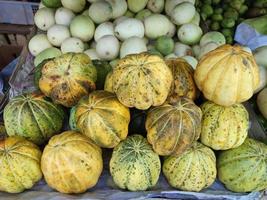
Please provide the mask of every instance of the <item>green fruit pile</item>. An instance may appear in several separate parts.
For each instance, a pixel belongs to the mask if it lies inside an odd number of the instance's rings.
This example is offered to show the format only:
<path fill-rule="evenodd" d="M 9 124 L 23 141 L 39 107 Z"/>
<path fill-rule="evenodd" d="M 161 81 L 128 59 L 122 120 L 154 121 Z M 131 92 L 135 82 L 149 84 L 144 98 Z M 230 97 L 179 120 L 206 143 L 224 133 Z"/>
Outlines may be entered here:
<path fill-rule="evenodd" d="M 197 10 L 201 13 L 201 17 L 204 22 L 208 27 L 209 30 L 218 31 L 222 32 L 226 38 L 226 42 L 229 44 L 232 44 L 236 26 L 244 20 L 244 15 L 248 9 L 248 2 L 244 0 L 205 0 L 203 1 L 198 1 L 196 2 Z"/>

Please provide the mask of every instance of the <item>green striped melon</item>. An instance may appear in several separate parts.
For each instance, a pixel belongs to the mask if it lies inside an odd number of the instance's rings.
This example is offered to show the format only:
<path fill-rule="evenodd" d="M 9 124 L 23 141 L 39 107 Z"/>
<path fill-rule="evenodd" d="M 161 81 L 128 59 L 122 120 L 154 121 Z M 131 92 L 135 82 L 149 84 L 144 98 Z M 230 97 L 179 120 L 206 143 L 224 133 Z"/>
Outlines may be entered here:
<path fill-rule="evenodd" d="M 149 189 L 156 185 L 160 174 L 161 166 L 160 160 L 158 155 L 154 152 L 152 148 L 144 137 L 140 135 L 131 135 L 126 140 L 122 141 L 119 145 L 114 148 L 110 162 L 110 172 L 116 185 L 122 189 L 126 189 L 132 191 L 141 191 Z"/>
<path fill-rule="evenodd" d="M 202 125 L 201 138 L 201 142 L 206 145 L 216 150 L 224 150 L 237 147 L 241 145 L 247 137 L 249 125 L 249 116 L 247 111 L 245 107 L 241 104 L 235 104 L 231 106 L 227 107 L 221 106 L 209 101 L 204 103 L 201 107 L 203 114 Z"/>
<path fill-rule="evenodd" d="M 191 148 L 187 150 L 182 154 L 178 156 L 170 156 L 165 159 L 163 166 L 163 172 L 168 181 L 171 186 L 182 190 L 191 191 L 199 191 L 210 186 L 215 180 L 217 172 L 216 171 L 216 159 L 215 155 L 211 149 L 196 141 Z"/>
<path fill-rule="evenodd" d="M 221 182 L 225 184 L 226 188 L 234 192 L 245 192 L 258 191 L 263 190 L 267 188 L 267 145 L 252 139 L 247 138 L 242 145 L 236 148 L 224 151 L 222 151 L 218 158 L 217 166 L 218 170 L 218 177 Z"/>
<path fill-rule="evenodd" d="M 16 135 L 21 136 L 37 144 L 42 144 L 48 140 L 52 136 L 60 131 L 63 125 L 64 117 L 65 116 L 64 111 L 62 107 L 53 103 L 49 100 L 43 94 L 37 93 L 28 93 L 13 98 L 7 105 L 4 110 L 4 121 L 7 133 L 10 136 Z"/>

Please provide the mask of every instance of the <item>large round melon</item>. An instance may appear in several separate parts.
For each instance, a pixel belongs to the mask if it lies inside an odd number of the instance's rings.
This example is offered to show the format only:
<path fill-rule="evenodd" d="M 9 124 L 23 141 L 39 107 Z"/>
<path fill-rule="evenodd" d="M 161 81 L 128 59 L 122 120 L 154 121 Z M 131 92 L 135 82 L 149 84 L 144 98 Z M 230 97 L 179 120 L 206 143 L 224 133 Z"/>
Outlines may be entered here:
<path fill-rule="evenodd" d="M 252 139 L 246 139 L 244 143 L 240 146 L 236 148 L 224 151 L 222 151 L 218 158 L 217 166 L 218 170 L 218 177 L 221 182 L 225 184 L 226 188 L 234 192 L 245 192 L 258 191 L 263 190 L 267 188 L 267 145 Z"/>
<path fill-rule="evenodd" d="M 97 72 L 90 59 L 86 54 L 80 53 L 67 53 L 52 60 L 46 63 L 42 68 L 42 75 L 39 81 L 39 85 L 40 89 L 45 95 L 49 97 L 55 102 L 63 105 L 67 107 L 71 107 L 77 104 L 81 97 L 86 95 L 97 88 L 95 84 L 97 77 Z"/>
<path fill-rule="evenodd" d="M 16 193 L 23 192 L 24 190 L 32 188 L 34 184 L 42 178 L 42 174 L 40 166 L 41 152 L 37 146 L 30 142 L 20 137 L 14 136 L 0 141 L 0 159 L 1 163 L 0 178 L 0 191 L 11 193 Z"/>
<path fill-rule="evenodd" d="M 120 60 L 113 71 L 113 88 L 118 98 L 122 103 L 128 107 L 135 107 L 138 109 L 145 110 L 152 106 L 157 106 L 162 105 L 165 101 L 168 95 L 171 85 L 173 78 L 171 71 L 165 63 L 163 59 L 156 55 L 152 55 L 145 53 L 135 54 L 129 55 Z"/>
<path fill-rule="evenodd" d="M 166 103 L 160 106 L 151 108 L 148 113 L 146 121 L 147 138 L 150 144 L 152 144 L 154 151 L 160 155 L 164 156 L 173 155 L 178 155 L 182 153 L 187 149 L 199 138 L 201 129 L 201 121 L 202 113 L 200 108 L 194 104 L 192 100 L 186 98 L 182 98 L 178 101 L 170 104 Z"/>
<path fill-rule="evenodd" d="M 220 106 L 212 102 L 205 102 L 201 107 L 203 114 L 202 125 L 201 138 L 201 142 L 206 145 L 216 150 L 224 150 L 237 147 L 241 145 L 247 137 L 249 125 L 249 117 L 248 113 L 245 108 L 242 104 L 235 104 L 229 107 Z"/>
<path fill-rule="evenodd" d="M 61 106 L 54 104 L 42 94 L 38 93 L 30 93 L 28 94 L 24 94 L 13 98 L 7 105 L 4 110 L 4 121 L 7 133 L 10 136 L 18 135 L 23 137 L 37 144 L 42 144 L 55 134 L 59 132 L 62 127 L 64 118 L 64 111 Z"/>
<path fill-rule="evenodd" d="M 215 155 L 211 149 L 196 141 L 191 148 L 187 150 L 182 154 L 178 156 L 173 156 L 167 157 L 164 161 L 163 168 L 163 172 L 168 181 L 171 186 L 182 190 L 191 191 L 195 191 L 197 192 L 201 190 L 210 186 L 215 180 L 217 172 L 216 171 L 216 159 Z"/>
<path fill-rule="evenodd" d="M 171 101 L 176 101 L 181 97 L 185 97 L 189 98 L 193 100 L 196 98 L 197 89 L 195 84 L 194 81 L 194 76 L 193 78 L 194 71 L 192 67 L 183 59 L 179 58 L 175 59 L 168 59 L 165 61 L 167 65 L 171 70 L 174 78 L 168 98 L 168 101 L 173 102 Z"/>
<path fill-rule="evenodd" d="M 161 165 L 159 157 L 152 149 L 152 148 L 144 137 L 140 135 L 132 135 L 125 140 L 120 143 L 113 151 L 112 156 L 110 162 L 110 172 L 116 185 L 122 189 L 126 189 L 132 191 L 140 191 L 149 189 L 156 185 L 160 175 Z"/>
<path fill-rule="evenodd" d="M 111 93 L 104 91 L 95 91 L 88 96 L 80 100 L 77 106 L 75 116 L 77 124 L 78 129 L 85 135 L 92 139 L 95 143 L 101 147 L 108 148 L 112 148 L 116 146 L 119 142 L 127 137 L 128 131 L 128 127 L 130 120 L 130 113 L 129 109 L 119 102 L 115 95 Z"/>
<path fill-rule="evenodd" d="M 249 99 L 257 88 L 259 84 L 259 72 L 258 67 L 254 59 L 252 54 L 246 51 L 239 46 L 223 45 L 216 49 L 206 54 L 201 59 L 198 64 L 194 74 L 195 81 L 197 86 L 203 93 L 206 98 L 211 101 L 217 104 L 224 106 L 230 106 L 236 103 L 240 103 L 245 101 Z"/>
<path fill-rule="evenodd" d="M 75 131 L 66 131 L 59 135 L 52 137 L 48 144 L 45 148 L 41 160 L 41 168 L 45 179 L 48 185 L 52 188 L 62 193 L 83 193 L 88 189 L 96 185 L 103 168 L 102 153 L 101 149 L 96 145 L 88 138 Z"/>

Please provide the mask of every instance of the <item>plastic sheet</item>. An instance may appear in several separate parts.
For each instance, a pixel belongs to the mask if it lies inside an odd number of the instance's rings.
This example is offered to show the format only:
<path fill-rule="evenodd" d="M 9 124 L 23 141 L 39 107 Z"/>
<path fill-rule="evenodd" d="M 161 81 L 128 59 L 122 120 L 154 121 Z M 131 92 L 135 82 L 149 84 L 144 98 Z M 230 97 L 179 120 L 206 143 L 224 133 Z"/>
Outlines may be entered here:
<path fill-rule="evenodd" d="M 263 192 L 241 193 L 235 193 L 228 191 L 218 180 L 210 187 L 198 193 L 194 192 L 179 191 L 169 186 L 162 174 L 161 175 L 157 185 L 149 191 L 141 192 L 131 192 L 120 190 L 114 184 L 108 170 L 109 161 L 112 151 L 110 150 L 103 150 L 104 164 L 104 170 L 97 185 L 83 194 L 77 195 L 71 195 L 61 194 L 53 190 L 47 186 L 44 180 L 41 181 L 31 189 L 20 194 L 14 194 L 0 193 L 0 199 L 11 200 L 63 200 L 88 199 L 92 200 L 96 199 L 111 200 L 123 200 L 158 199 L 177 199 L 186 200 L 188 199 L 193 200 L 197 199 L 204 200 L 256 200 L 265 198 Z M 11 98 L 25 92 L 29 92 L 36 89 L 33 82 L 34 72 L 33 58 L 28 54 L 25 64 L 17 68 L 11 79 L 10 84 L 11 88 L 9 94 Z"/>

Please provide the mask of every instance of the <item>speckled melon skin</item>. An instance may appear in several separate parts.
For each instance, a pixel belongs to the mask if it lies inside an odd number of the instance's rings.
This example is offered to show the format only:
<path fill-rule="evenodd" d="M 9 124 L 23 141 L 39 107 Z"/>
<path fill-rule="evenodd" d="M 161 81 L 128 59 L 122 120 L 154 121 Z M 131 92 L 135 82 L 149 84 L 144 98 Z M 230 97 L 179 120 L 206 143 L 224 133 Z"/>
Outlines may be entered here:
<path fill-rule="evenodd" d="M 158 56 L 145 53 L 141 53 L 139 54 L 135 54 L 129 55 L 120 60 L 116 66 L 113 71 L 113 89 L 116 94 L 118 98 L 125 106 L 130 107 L 134 107 L 141 110 L 145 110 L 152 106 L 158 106 L 163 104 L 167 98 L 171 85 L 173 78 L 171 71 L 165 63 L 163 59 Z"/>
<path fill-rule="evenodd" d="M 168 101 L 174 102 L 179 100 L 180 97 L 185 97 L 189 98 L 193 100 L 196 98 L 197 88 L 194 82 L 194 70 L 184 59 L 178 58 L 176 59 L 168 59 L 164 61 L 171 70 L 174 78 L 174 80 L 172 83 L 171 89 L 168 97 Z"/>
<path fill-rule="evenodd" d="M 158 155 L 154 152 L 152 148 L 144 137 L 140 135 L 132 135 L 115 147 L 113 151 L 112 157 L 110 161 L 110 172 L 116 185 L 120 188 L 132 191 L 143 191 L 151 188 L 156 185 L 160 174 L 161 166 L 160 160 Z"/>
<path fill-rule="evenodd" d="M 248 113 L 245 108 L 242 104 L 235 104 L 229 107 L 221 106 L 209 101 L 204 103 L 201 107 L 203 114 L 202 122 L 201 141 L 204 144 L 216 150 L 224 150 L 237 147 L 241 145 L 247 137 L 249 125 L 249 117 Z"/>
<path fill-rule="evenodd" d="M 218 177 L 221 182 L 225 184 L 226 188 L 234 192 L 245 192 L 258 191 L 263 190 L 267 188 L 267 146 L 265 144 L 249 138 L 247 138 L 243 144 L 239 147 L 221 152 L 218 158 L 217 164 L 218 172 Z"/>
<path fill-rule="evenodd" d="M 49 97 L 55 102 L 59 104 L 63 105 L 67 107 L 71 107 L 77 104 L 80 99 L 84 96 L 88 94 L 96 89 L 95 83 L 97 79 L 97 72 L 95 67 L 90 59 L 86 54 L 80 53 L 67 53 L 52 60 L 47 62 L 42 68 L 41 73 L 42 73 L 41 77 L 39 81 L 39 88 L 45 95 Z"/>
<path fill-rule="evenodd" d="M 7 105 L 4 110 L 4 121 L 7 133 L 10 136 L 18 135 L 23 137 L 37 144 L 42 144 L 55 134 L 59 132 L 63 125 L 65 114 L 63 108 L 59 105 L 53 103 L 41 93 L 31 93 L 25 94 L 12 98 Z"/>
<path fill-rule="evenodd" d="M 163 172 L 165 176 L 169 183 L 172 187 L 187 191 L 194 191 L 198 192 L 205 188 L 209 187 L 215 181 L 217 172 L 216 169 L 216 159 L 215 155 L 211 149 L 198 142 L 195 142 L 192 147 L 187 150 L 182 154 L 178 156 L 171 156 L 167 157 L 164 161 L 163 168 Z"/>
<path fill-rule="evenodd" d="M 105 91 L 95 91 L 88 96 L 81 99 L 78 104 L 75 116 L 77 127 L 82 133 L 92 139 L 95 143 L 101 147 L 108 148 L 112 148 L 116 146 L 119 142 L 127 137 L 128 131 L 128 127 L 130 120 L 130 113 L 129 108 L 120 103 L 115 94 Z"/>
<path fill-rule="evenodd" d="M 42 178 L 42 174 L 40 166 L 41 156 L 41 152 L 37 146 L 21 137 L 13 136 L 0 141 L 0 159 L 1 163 L 0 178 L 0 191 L 11 193 L 19 193 L 24 191 L 24 190 L 32 188 L 34 184 Z"/>
<path fill-rule="evenodd" d="M 88 189 L 96 185 L 97 183 L 103 168 L 102 152 L 101 149 L 88 138 L 78 132 L 72 131 L 67 131 L 62 133 L 51 138 L 48 144 L 45 148 L 41 160 L 41 168 L 45 179 L 48 185 L 53 188 L 62 193 L 83 193 Z"/>
<path fill-rule="evenodd" d="M 179 101 L 171 104 L 166 103 L 160 106 L 151 108 L 148 113 L 146 121 L 147 138 L 149 143 L 152 144 L 153 148 L 155 152 L 162 156 L 174 155 L 178 155 L 182 153 L 192 145 L 199 138 L 201 130 L 201 123 L 202 113 L 200 108 L 194 104 L 192 100 L 185 98 L 181 98 Z"/>

